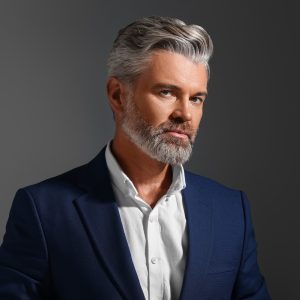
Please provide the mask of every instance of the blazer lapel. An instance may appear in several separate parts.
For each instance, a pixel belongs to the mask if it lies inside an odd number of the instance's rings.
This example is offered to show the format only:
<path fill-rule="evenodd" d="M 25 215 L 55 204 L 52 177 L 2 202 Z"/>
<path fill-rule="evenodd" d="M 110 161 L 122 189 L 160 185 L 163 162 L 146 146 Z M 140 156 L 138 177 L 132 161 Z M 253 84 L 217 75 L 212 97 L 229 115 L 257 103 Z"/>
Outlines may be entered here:
<path fill-rule="evenodd" d="M 89 192 L 75 200 L 75 204 L 91 242 L 99 259 L 104 266 L 113 283 L 125 299 L 145 299 L 131 258 L 130 252 L 121 221 L 111 185 L 104 155 L 104 149 L 98 156 L 98 157 L 88 164 L 79 181 L 84 188 Z"/>
<path fill-rule="evenodd" d="M 201 185 L 201 180 L 199 186 L 199 177 L 197 177 L 197 182 L 194 176 L 187 172 L 186 173 L 187 188 L 183 192 L 183 198 L 186 212 L 188 236 L 188 246 L 187 261 L 183 284 L 180 298 L 181 300 L 196 299 L 196 298 L 201 299 L 205 277 L 210 258 L 213 235 L 212 217 L 213 209 L 213 201 L 206 190 L 205 184 Z"/>

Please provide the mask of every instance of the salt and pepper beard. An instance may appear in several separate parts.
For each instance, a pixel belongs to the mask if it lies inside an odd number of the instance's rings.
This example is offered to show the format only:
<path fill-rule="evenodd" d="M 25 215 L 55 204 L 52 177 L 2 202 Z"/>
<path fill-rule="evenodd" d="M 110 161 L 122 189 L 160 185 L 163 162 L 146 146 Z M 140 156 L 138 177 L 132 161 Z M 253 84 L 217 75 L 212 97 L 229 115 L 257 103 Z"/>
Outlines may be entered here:
<path fill-rule="evenodd" d="M 135 145 L 152 158 L 167 164 L 174 165 L 184 164 L 190 158 L 194 141 L 198 130 L 193 130 L 189 124 L 178 118 L 169 120 L 156 127 L 147 122 L 141 115 L 141 113 L 132 99 L 131 95 L 127 95 L 122 123 L 122 127 L 124 131 Z M 177 130 L 182 130 L 187 133 L 188 139 L 182 139 L 166 133 L 168 131 Z"/>

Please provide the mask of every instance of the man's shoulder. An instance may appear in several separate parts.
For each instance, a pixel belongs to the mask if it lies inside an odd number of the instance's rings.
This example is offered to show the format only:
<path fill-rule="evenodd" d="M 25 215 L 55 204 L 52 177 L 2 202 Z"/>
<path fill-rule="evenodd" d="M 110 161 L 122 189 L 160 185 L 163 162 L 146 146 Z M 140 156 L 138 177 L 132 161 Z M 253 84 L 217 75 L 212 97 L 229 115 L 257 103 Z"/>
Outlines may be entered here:
<path fill-rule="evenodd" d="M 60 174 L 46 179 L 31 185 L 21 188 L 28 193 L 34 195 L 38 195 L 41 199 L 41 196 L 45 198 L 49 197 L 49 195 L 56 195 L 63 196 L 66 198 L 73 198 L 87 192 L 87 190 L 97 182 L 97 184 L 101 184 L 101 178 L 106 176 L 107 173 L 105 168 L 106 168 L 103 148 L 98 155 L 93 159 L 87 163 L 78 166 Z"/>
<path fill-rule="evenodd" d="M 87 165 L 82 165 L 55 176 L 48 178 L 36 183 L 23 187 L 20 189 L 35 199 L 44 199 L 53 198 L 60 196 L 60 199 L 63 195 L 65 198 L 70 198 L 78 197 L 79 195 L 84 193 L 84 189 L 82 189 L 79 180 L 79 174 L 83 172 L 86 166 Z"/>
<path fill-rule="evenodd" d="M 57 199 L 64 200 L 64 201 L 73 200 L 90 191 L 96 186 L 102 186 L 108 173 L 104 155 L 105 147 L 92 160 L 87 163 L 74 168 L 56 176 L 52 177 L 31 185 L 27 186 L 22 189 L 40 201 L 44 202 L 51 198 L 51 202 Z"/>
<path fill-rule="evenodd" d="M 241 190 L 229 187 L 213 179 L 200 175 L 185 170 L 186 185 L 190 187 L 193 191 L 193 195 L 201 197 L 205 197 L 209 201 L 214 201 L 215 205 L 223 207 L 223 206 L 230 207 L 231 205 L 238 206 L 242 205 L 243 192 Z"/>
<path fill-rule="evenodd" d="M 232 188 L 221 183 L 216 180 L 202 175 L 196 174 L 190 171 L 186 170 L 185 171 L 185 176 L 187 183 L 188 184 L 192 184 L 196 187 L 203 188 L 218 192 L 227 193 L 233 193 L 240 192 L 240 191 L 234 188 Z"/>

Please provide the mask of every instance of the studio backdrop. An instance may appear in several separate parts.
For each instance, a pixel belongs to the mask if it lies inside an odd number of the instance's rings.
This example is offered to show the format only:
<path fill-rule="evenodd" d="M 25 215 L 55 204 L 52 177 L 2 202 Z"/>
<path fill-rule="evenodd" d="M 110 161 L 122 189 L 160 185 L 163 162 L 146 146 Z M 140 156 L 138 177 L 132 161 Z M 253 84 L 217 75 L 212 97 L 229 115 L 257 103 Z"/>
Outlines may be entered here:
<path fill-rule="evenodd" d="M 209 94 L 205 104 L 204 114 L 192 157 L 186 168 L 200 174 L 210 177 L 228 186 L 245 191 L 250 200 L 258 245 L 259 261 L 273 299 L 300 299 L 299 284 L 299 179 L 299 35 L 298 30 L 300 25 L 295 1 L 201 1 L 197 0 L 179 1 L 40 1 L 2 0 L 0 4 L 0 167 L 0 240 L 2 240 L 12 200 L 17 189 L 61 173 L 91 160 L 113 136 L 114 122 L 105 94 L 106 72 L 106 61 L 110 48 L 119 28 L 140 17 L 150 15 L 160 15 L 178 17 L 186 22 L 202 25 L 210 34 L 214 42 L 215 51 L 211 62 L 211 76 L 209 84 Z"/>

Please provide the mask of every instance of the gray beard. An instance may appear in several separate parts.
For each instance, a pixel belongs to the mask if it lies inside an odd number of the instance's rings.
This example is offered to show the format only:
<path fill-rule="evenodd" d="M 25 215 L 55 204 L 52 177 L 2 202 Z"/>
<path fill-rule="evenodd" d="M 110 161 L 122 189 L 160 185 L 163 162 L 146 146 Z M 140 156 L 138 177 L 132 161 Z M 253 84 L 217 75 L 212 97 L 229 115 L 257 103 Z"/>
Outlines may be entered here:
<path fill-rule="evenodd" d="M 145 153 L 152 158 L 164 163 L 172 165 L 177 165 L 184 164 L 190 157 L 192 152 L 192 148 L 197 131 L 195 133 L 188 124 L 181 121 L 170 120 L 156 127 L 153 126 L 143 119 L 138 109 L 133 101 L 127 96 L 123 120 L 122 121 L 122 128 L 132 142 Z M 184 140 L 165 134 L 165 132 L 173 129 L 180 129 L 189 133 L 189 140 Z"/>

